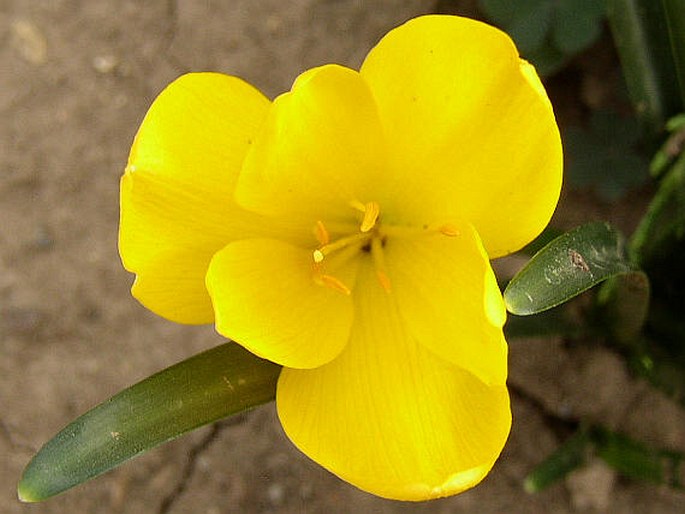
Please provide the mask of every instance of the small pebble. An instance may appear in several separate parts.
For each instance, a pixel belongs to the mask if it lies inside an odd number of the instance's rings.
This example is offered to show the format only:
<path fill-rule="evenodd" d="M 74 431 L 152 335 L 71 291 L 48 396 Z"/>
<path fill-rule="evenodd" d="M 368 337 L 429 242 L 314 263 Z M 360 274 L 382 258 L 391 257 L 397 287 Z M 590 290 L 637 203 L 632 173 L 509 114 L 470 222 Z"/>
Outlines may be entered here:
<path fill-rule="evenodd" d="M 94 58 L 92 62 L 93 68 L 98 72 L 103 74 L 107 74 L 112 72 L 116 69 L 119 64 L 119 60 L 116 56 L 110 55 L 99 55 Z"/>
<path fill-rule="evenodd" d="M 282 484 L 276 483 L 269 486 L 267 490 L 267 495 L 269 500 L 272 505 L 277 506 L 282 504 L 284 500 L 285 496 L 285 490 Z"/>

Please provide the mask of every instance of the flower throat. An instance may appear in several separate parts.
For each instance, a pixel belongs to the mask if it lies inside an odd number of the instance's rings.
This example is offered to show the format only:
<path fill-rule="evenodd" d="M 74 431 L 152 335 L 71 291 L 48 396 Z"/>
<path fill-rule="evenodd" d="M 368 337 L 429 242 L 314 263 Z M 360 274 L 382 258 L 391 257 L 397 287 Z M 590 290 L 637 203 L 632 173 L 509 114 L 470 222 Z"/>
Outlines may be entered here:
<path fill-rule="evenodd" d="M 426 225 L 421 229 L 406 227 L 385 226 L 381 228 L 380 217 L 380 205 L 374 201 L 364 203 L 357 201 L 351 201 L 351 207 L 362 213 L 362 219 L 356 231 L 332 241 L 326 225 L 320 219 L 315 223 L 314 233 L 319 245 L 312 253 L 314 273 L 314 279 L 317 284 L 331 288 L 347 295 L 351 295 L 351 289 L 341 280 L 325 271 L 324 266 L 326 258 L 334 253 L 340 260 L 346 260 L 362 251 L 371 254 L 374 263 L 377 279 L 384 290 L 389 293 L 392 289 L 390 279 L 386 270 L 385 259 L 383 249 L 389 235 L 414 235 L 438 232 L 447 236 L 459 236 L 459 232 L 452 224 L 444 224 L 432 229 Z"/>

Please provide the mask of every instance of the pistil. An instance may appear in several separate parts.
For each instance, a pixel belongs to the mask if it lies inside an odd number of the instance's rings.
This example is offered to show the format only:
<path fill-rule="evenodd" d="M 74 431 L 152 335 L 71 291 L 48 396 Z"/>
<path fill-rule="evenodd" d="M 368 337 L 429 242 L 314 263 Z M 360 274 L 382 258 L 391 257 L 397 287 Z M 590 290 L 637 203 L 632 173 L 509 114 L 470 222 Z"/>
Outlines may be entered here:
<path fill-rule="evenodd" d="M 326 272 L 324 266 L 328 256 L 335 253 L 335 259 L 329 265 L 337 267 L 357 255 L 362 250 L 370 252 L 376 272 L 379 283 L 386 292 L 391 292 L 392 287 L 390 278 L 387 271 L 384 254 L 385 243 L 388 237 L 397 238 L 417 237 L 422 235 L 439 234 L 450 237 L 456 237 L 461 235 L 457 225 L 447 223 L 415 227 L 391 225 L 380 225 L 380 207 L 378 203 L 373 201 L 365 203 L 356 200 L 349 203 L 351 207 L 362 213 L 362 218 L 357 230 L 351 225 L 344 224 L 334 227 L 335 233 L 353 233 L 331 241 L 331 234 L 323 221 L 317 221 L 314 227 L 314 234 L 320 246 L 312 252 L 314 275 L 314 279 L 317 284 L 331 288 L 347 295 L 351 294 L 351 289 L 346 284 L 336 277 Z"/>

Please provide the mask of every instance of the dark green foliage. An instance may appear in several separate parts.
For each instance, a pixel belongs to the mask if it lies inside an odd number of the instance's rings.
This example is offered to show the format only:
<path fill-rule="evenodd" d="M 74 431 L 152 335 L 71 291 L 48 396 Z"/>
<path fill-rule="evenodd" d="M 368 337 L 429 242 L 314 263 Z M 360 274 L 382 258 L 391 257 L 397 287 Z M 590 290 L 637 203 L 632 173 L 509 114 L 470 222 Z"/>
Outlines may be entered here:
<path fill-rule="evenodd" d="M 602 23 L 605 12 L 604 0 L 522 0 L 518 1 L 500 0 L 480 0 L 481 9 L 493 22 L 509 33 L 516 43 L 523 57 L 531 61 L 542 75 L 549 75 L 561 68 L 568 59 L 592 45 L 599 37 L 602 31 Z"/>
<path fill-rule="evenodd" d="M 645 182 L 648 177 L 649 162 L 637 149 L 642 135 L 639 123 L 633 117 L 622 117 L 610 111 L 597 111 L 592 114 L 588 128 L 571 127 L 564 131 L 563 136 L 566 155 L 566 177 L 572 186 L 590 187 L 603 199 L 610 201 L 616 200 L 629 190 Z"/>

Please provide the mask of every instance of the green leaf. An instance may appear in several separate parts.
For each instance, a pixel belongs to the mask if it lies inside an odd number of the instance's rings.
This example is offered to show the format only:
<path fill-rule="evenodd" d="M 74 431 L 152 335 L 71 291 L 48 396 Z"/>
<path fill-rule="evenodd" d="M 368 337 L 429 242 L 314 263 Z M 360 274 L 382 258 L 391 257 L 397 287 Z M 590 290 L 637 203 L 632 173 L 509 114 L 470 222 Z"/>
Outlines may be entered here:
<path fill-rule="evenodd" d="M 519 8 L 516 12 L 516 17 L 512 19 L 507 31 L 516 43 L 519 50 L 525 57 L 536 49 L 543 45 L 551 25 L 553 8 L 552 4 L 545 0 L 534 2 L 528 9 Z"/>
<path fill-rule="evenodd" d="M 480 0 L 480 6 L 484 13 L 496 24 L 506 27 L 511 23 L 511 20 L 515 19 L 520 12 L 528 13 L 537 8 L 542 4 L 547 2 L 547 0 L 520 0 L 516 2 L 509 0 Z"/>
<path fill-rule="evenodd" d="M 559 305 L 601 282 L 616 275 L 633 271 L 633 269 L 625 256 L 623 236 L 608 224 L 595 222 L 577 228 L 557 238 L 540 250 L 508 284 L 503 295 L 509 312 L 518 315 L 528 315 L 538 313 Z"/>
<path fill-rule="evenodd" d="M 116 395 L 75 420 L 44 445 L 26 467 L 18 486 L 18 494 L 21 501 L 31 502 L 42 501 L 111 469 L 129 459 L 189 431 L 233 414 L 244 411 L 273 399 L 280 367 L 256 357 L 234 343 L 227 343 L 190 358 L 153 375 Z"/>
<path fill-rule="evenodd" d="M 598 111 L 593 113 L 587 130 L 576 127 L 569 127 L 563 134 L 568 164 L 566 171 L 570 182 L 575 186 L 591 186 L 603 199 L 614 201 L 630 189 L 644 182 L 648 177 L 649 162 L 635 150 L 641 138 L 641 129 L 635 118 L 625 118 L 609 111 Z"/>
<path fill-rule="evenodd" d="M 555 46 L 566 54 L 575 54 L 587 48 L 599 38 L 602 30 L 602 20 L 605 13 L 604 0 L 557 0 L 556 10 L 552 32 Z"/>
<path fill-rule="evenodd" d="M 493 22 L 504 29 L 512 37 L 524 58 L 532 62 L 542 76 L 549 75 L 561 68 L 572 56 L 592 44 L 601 34 L 604 11 L 604 0 L 518 0 L 514 2 L 510 0 L 480 0 L 481 9 Z"/>
<path fill-rule="evenodd" d="M 524 58 L 533 63 L 538 73 L 543 77 L 550 76 L 564 67 L 567 63 L 570 57 L 559 50 L 547 40 L 544 44 L 524 55 Z"/>
<path fill-rule="evenodd" d="M 505 29 L 512 38 L 523 55 L 527 55 L 542 45 L 551 25 L 553 5 L 549 0 L 519 0 L 515 2 L 499 0 L 482 0 L 481 5 L 486 15 L 496 23 Z"/>
<path fill-rule="evenodd" d="M 524 488 L 527 492 L 532 493 L 541 491 L 558 481 L 566 477 L 569 473 L 583 465 L 586 461 L 590 448 L 590 444 L 589 431 L 585 429 L 580 429 L 576 433 L 532 471 L 524 480 Z"/>

